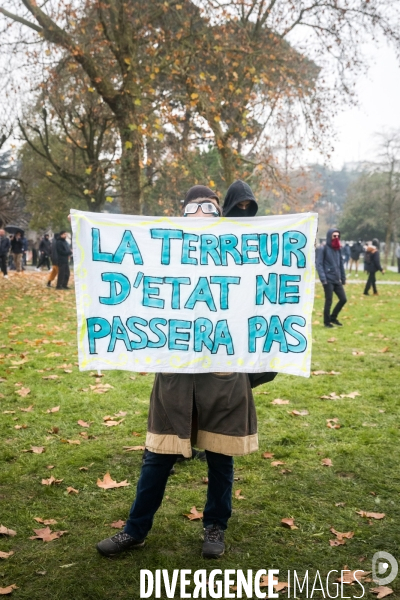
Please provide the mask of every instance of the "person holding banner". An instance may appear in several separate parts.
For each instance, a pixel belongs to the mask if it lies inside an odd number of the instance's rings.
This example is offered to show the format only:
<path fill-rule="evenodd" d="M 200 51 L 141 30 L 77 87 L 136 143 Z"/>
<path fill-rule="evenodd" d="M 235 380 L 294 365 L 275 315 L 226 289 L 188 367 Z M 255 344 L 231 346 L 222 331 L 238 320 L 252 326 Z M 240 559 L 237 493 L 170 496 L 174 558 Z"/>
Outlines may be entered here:
<path fill-rule="evenodd" d="M 223 203 L 223 216 L 232 218 L 243 217 L 254 217 L 258 211 L 258 205 L 255 197 L 249 185 L 241 180 L 236 180 L 229 187 Z"/>
<path fill-rule="evenodd" d="M 156 374 L 150 401 L 146 447 L 148 451 L 145 456 L 137 486 L 137 494 L 123 531 L 98 543 L 97 548 L 102 555 L 111 556 L 135 548 L 144 546 L 146 537 L 152 526 L 155 513 L 161 505 L 168 477 L 178 455 L 192 456 L 192 443 L 205 450 L 208 466 L 208 480 L 207 499 L 203 514 L 204 538 L 202 552 L 203 558 L 218 558 L 224 554 L 224 534 L 232 511 L 233 457 L 248 454 L 258 450 L 257 421 L 255 407 L 248 374 L 239 372 L 207 373 L 180 373 L 170 372 Z M 195 192 L 186 195 L 183 208 L 185 217 L 212 218 L 221 216 L 221 209 L 216 198 L 209 194 L 203 198 L 195 197 Z"/>

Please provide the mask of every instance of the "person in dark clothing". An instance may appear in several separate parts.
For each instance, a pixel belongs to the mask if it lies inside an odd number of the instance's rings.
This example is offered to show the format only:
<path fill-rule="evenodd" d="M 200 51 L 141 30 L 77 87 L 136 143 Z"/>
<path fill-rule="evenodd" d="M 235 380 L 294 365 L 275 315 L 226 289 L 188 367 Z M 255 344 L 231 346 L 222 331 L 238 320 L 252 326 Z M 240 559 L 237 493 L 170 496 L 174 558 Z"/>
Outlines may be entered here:
<path fill-rule="evenodd" d="M 258 204 L 252 191 L 249 185 L 241 180 L 238 180 L 233 183 L 229 187 L 223 203 L 223 216 L 232 218 L 241 217 L 252 217 L 256 215 L 258 210 Z"/>
<path fill-rule="evenodd" d="M 332 328 L 334 324 L 340 326 L 343 324 L 338 321 L 338 316 L 341 310 L 347 301 L 346 295 L 343 288 L 346 282 L 346 278 L 340 244 L 340 232 L 336 229 L 329 229 L 327 233 L 327 238 L 326 245 L 322 248 L 317 248 L 316 266 L 320 280 L 324 288 L 325 299 L 324 314 L 324 327 Z M 334 292 L 337 296 L 339 300 L 331 314 L 331 309 Z"/>
<path fill-rule="evenodd" d="M 59 238 L 59 234 L 55 233 L 51 242 L 50 254 L 52 265 L 52 269 L 49 275 L 49 278 L 47 282 L 47 286 L 51 288 L 51 282 L 57 277 L 58 273 L 58 258 L 57 249 L 56 245 Z"/>
<path fill-rule="evenodd" d="M 38 271 L 42 265 L 47 265 L 49 271 L 51 267 L 50 264 L 51 246 L 51 242 L 48 234 L 45 234 L 41 241 L 39 245 L 39 249 L 40 255 L 39 262 L 37 266 Z"/>
<path fill-rule="evenodd" d="M 348 242 L 346 242 L 346 243 L 342 250 L 343 260 L 344 264 L 344 268 L 347 269 L 350 258 L 350 247 Z"/>
<path fill-rule="evenodd" d="M 355 271 L 358 276 L 358 264 L 360 257 L 360 256 L 363 251 L 363 247 L 361 242 L 359 239 L 359 241 L 353 244 L 352 245 L 350 249 L 350 266 L 349 270 L 351 274 L 353 263 L 355 266 Z"/>
<path fill-rule="evenodd" d="M 4 229 L 0 229 L 0 267 L 3 274 L 4 278 L 8 278 L 7 269 L 7 259 L 11 244 L 10 245 L 10 240 L 6 233 Z"/>
<path fill-rule="evenodd" d="M 69 263 L 69 259 L 72 254 L 71 248 L 66 240 L 67 232 L 64 230 L 60 232 L 59 237 L 56 242 L 56 248 L 58 259 L 58 273 L 57 284 L 56 289 L 69 289 L 68 284 L 69 279 L 70 275 Z"/>
<path fill-rule="evenodd" d="M 22 272 L 23 243 L 21 233 L 17 232 L 11 240 L 11 251 L 16 270 L 18 272 Z"/>
<path fill-rule="evenodd" d="M 377 245 L 368 245 L 366 249 L 364 261 L 365 269 L 369 274 L 367 282 L 364 291 L 364 295 L 369 295 L 369 290 L 372 286 L 374 295 L 378 295 L 376 284 L 376 272 L 381 271 L 384 275 L 384 271 L 380 263 L 380 253 L 376 246 Z"/>

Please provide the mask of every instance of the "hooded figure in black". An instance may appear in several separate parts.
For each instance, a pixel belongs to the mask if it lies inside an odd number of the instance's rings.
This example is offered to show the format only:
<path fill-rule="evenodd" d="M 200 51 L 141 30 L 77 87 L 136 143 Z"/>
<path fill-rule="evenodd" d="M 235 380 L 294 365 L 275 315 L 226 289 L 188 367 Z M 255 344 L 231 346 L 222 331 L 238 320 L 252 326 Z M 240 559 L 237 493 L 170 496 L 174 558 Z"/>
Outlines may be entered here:
<path fill-rule="evenodd" d="M 258 210 L 258 205 L 254 195 L 249 185 L 241 180 L 237 180 L 229 186 L 223 205 L 223 216 L 232 218 L 243 217 L 252 217 L 256 215 Z"/>
<path fill-rule="evenodd" d="M 249 185 L 241 180 L 237 180 L 229 187 L 224 200 L 223 209 L 223 216 L 232 218 L 249 217 L 254 217 L 258 210 L 258 205 L 254 195 Z M 273 380 L 277 374 L 276 372 L 267 372 L 263 373 L 248 373 L 251 386 L 253 388 Z"/>
<path fill-rule="evenodd" d="M 316 266 L 320 280 L 324 288 L 325 297 L 324 316 L 324 326 L 332 328 L 333 324 L 341 326 L 342 325 L 338 320 L 339 313 L 347 301 L 343 286 L 346 282 L 346 278 L 340 242 L 340 231 L 337 229 L 329 229 L 327 233 L 326 245 L 317 249 Z M 339 300 L 331 314 L 330 312 L 334 292 Z"/>

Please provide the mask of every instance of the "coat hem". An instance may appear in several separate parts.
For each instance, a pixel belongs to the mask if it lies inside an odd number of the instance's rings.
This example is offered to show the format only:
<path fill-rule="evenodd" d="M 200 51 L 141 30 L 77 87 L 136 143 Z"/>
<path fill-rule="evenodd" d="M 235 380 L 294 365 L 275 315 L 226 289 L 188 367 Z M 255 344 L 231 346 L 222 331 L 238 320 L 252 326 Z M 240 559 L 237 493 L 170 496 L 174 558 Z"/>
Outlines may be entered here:
<path fill-rule="evenodd" d="M 148 450 L 158 454 L 173 454 L 182 455 L 186 458 L 192 458 L 192 452 L 190 439 L 182 439 L 173 434 L 167 435 L 158 434 L 147 432 L 145 445 Z"/>
<path fill-rule="evenodd" d="M 258 450 L 258 435 L 257 433 L 247 436 L 240 437 L 214 433 L 202 430 L 198 430 L 196 447 L 213 452 L 230 456 L 239 456 L 249 454 Z"/>

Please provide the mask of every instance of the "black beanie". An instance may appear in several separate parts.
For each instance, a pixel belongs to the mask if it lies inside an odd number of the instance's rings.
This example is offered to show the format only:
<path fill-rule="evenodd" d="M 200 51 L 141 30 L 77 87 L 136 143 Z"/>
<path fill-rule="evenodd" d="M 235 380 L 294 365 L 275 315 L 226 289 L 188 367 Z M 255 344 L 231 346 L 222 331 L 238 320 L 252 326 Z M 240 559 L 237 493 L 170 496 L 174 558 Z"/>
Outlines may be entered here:
<path fill-rule="evenodd" d="M 209 187 L 202 185 L 195 185 L 189 189 L 185 196 L 183 203 L 183 208 L 189 203 L 194 201 L 200 198 L 212 198 L 216 200 L 219 205 L 219 199 L 216 193 L 212 191 Z"/>

